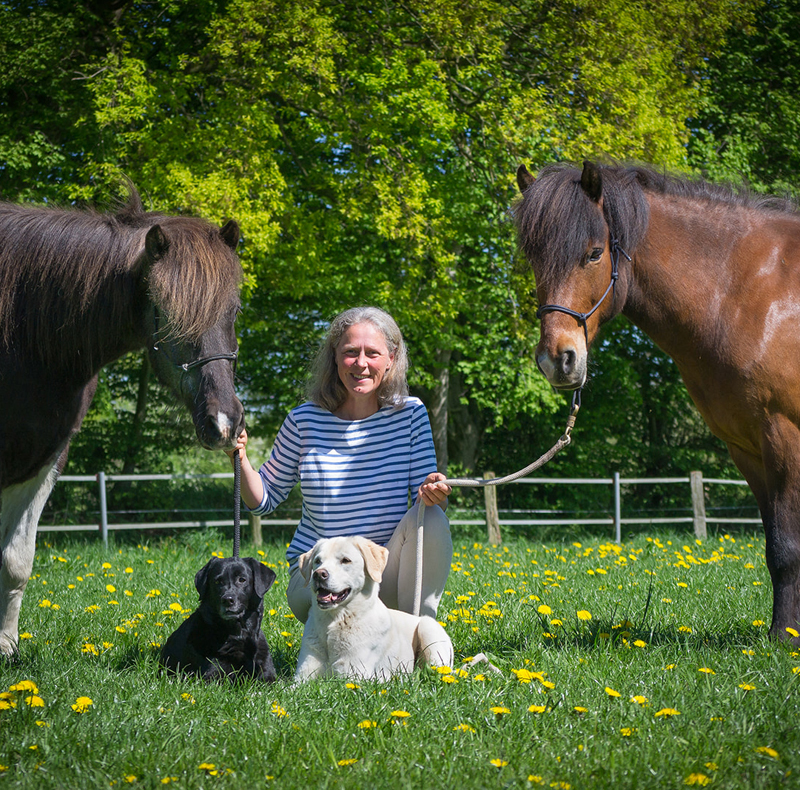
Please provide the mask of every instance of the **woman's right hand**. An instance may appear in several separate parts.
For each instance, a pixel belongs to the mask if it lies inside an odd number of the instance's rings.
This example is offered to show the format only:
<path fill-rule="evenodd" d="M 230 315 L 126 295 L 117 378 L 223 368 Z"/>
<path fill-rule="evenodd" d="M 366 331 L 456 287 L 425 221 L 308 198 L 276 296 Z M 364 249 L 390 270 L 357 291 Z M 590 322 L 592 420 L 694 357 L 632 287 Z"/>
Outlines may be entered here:
<path fill-rule="evenodd" d="M 238 451 L 240 460 L 244 460 L 246 456 L 246 447 L 248 439 L 246 429 L 243 429 L 241 433 L 237 438 L 236 445 L 233 449 L 225 451 L 226 453 L 232 461 L 234 456 Z"/>

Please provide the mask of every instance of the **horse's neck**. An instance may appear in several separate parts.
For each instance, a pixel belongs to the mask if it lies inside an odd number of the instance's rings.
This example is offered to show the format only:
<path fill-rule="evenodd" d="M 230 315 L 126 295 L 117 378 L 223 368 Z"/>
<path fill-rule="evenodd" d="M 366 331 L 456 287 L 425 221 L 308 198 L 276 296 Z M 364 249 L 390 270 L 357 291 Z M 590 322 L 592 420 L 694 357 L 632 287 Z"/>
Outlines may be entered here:
<path fill-rule="evenodd" d="M 731 259 L 730 249 L 743 234 L 742 228 L 733 222 L 729 212 L 715 212 L 687 200 L 662 198 L 651 200 L 649 228 L 634 257 L 625 305 L 623 312 L 667 353 L 680 363 L 683 354 L 695 354 L 718 343 L 715 330 L 721 305 L 729 288 L 742 276 Z"/>

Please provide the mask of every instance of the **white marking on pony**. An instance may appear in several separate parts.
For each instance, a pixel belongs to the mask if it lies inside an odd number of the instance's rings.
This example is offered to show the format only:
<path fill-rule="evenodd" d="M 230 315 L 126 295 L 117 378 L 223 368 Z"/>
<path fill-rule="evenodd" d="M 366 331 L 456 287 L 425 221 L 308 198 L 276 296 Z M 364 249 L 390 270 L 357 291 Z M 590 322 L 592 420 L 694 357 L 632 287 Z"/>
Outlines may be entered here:
<path fill-rule="evenodd" d="M 32 570 L 35 552 L 36 532 L 39 517 L 58 477 L 57 460 L 61 456 L 62 447 L 55 455 L 53 460 L 42 469 L 36 477 L 23 483 L 10 486 L 3 490 L 0 508 L 0 539 L 2 543 L 2 564 L 0 568 L 0 654 L 11 655 L 17 649 L 19 615 L 24 591 Z"/>
<path fill-rule="evenodd" d="M 800 305 L 792 298 L 771 302 L 764 320 L 762 337 L 754 356 L 756 360 L 764 355 L 776 336 L 786 331 L 784 327 L 787 321 L 792 323 L 787 337 L 791 337 L 794 333 L 794 327 L 800 318 Z"/>
<path fill-rule="evenodd" d="M 224 412 L 220 411 L 217 415 L 216 419 L 219 430 L 222 437 L 226 438 L 230 437 L 233 425 L 230 419 Z"/>

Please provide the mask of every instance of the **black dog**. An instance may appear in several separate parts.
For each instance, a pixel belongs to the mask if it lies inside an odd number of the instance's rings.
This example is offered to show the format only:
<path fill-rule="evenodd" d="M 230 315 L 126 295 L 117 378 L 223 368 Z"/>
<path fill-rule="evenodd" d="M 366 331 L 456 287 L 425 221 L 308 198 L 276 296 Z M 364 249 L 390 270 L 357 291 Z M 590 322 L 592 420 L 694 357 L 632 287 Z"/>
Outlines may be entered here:
<path fill-rule="evenodd" d="M 275 573 L 253 558 L 213 558 L 196 574 L 195 585 L 200 597 L 200 605 L 171 635 L 162 649 L 159 661 L 169 670 L 199 674 L 205 681 L 232 679 L 248 676 L 268 682 L 277 678 L 267 642 L 261 628 L 263 613 L 263 596 L 275 581 Z"/>

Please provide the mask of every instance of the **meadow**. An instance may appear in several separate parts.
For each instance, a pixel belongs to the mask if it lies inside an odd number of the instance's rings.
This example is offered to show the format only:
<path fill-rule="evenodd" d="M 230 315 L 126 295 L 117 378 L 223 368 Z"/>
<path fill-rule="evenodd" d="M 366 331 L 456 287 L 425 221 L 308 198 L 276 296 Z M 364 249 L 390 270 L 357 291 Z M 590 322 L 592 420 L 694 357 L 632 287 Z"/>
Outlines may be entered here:
<path fill-rule="evenodd" d="M 768 788 L 800 786 L 800 653 L 790 645 L 767 639 L 772 595 L 760 533 L 721 533 L 701 542 L 680 531 L 634 535 L 619 546 L 594 536 L 514 535 L 492 547 L 476 532 L 455 532 L 453 567 L 439 614 L 455 644 L 457 665 L 482 651 L 499 671 L 484 663 L 447 673 L 424 668 L 387 682 L 328 680 L 293 686 L 292 675 L 303 631 L 286 606 L 285 534 L 258 549 L 244 543 L 242 555 L 256 556 L 276 570 L 279 579 L 267 596 L 263 626 L 280 676 L 275 684 L 206 685 L 196 680 L 164 676 L 157 666 L 158 647 L 197 604 L 193 575 L 213 554 L 230 556 L 230 539 L 217 531 L 193 531 L 157 538 L 114 537 L 107 551 L 98 540 L 51 533 L 39 537 L 36 560 L 23 605 L 19 656 L 0 663 L 0 788 L 100 788 L 104 787 L 269 788 L 682 788 L 688 786 Z"/>

